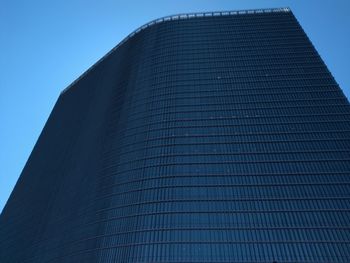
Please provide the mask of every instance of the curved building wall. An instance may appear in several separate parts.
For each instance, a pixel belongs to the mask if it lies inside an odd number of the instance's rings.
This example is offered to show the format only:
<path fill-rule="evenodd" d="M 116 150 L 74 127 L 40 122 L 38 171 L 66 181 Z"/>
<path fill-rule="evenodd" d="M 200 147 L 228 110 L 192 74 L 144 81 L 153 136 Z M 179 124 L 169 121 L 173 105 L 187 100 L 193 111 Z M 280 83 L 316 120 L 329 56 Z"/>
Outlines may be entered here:
<path fill-rule="evenodd" d="M 122 43 L 60 96 L 0 218 L 0 262 L 270 262 L 350 262 L 350 176 L 350 108 L 347 100 L 291 12 L 285 8 L 272 12 L 244 12 L 233 15 L 207 16 L 165 21 L 148 26 Z"/>

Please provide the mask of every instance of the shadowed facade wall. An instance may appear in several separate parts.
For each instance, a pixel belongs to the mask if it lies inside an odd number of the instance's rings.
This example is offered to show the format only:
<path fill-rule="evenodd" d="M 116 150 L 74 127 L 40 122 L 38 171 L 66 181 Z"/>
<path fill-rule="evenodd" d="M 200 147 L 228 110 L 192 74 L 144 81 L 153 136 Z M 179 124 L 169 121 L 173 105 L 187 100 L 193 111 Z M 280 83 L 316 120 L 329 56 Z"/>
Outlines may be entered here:
<path fill-rule="evenodd" d="M 118 47 L 60 96 L 0 218 L 0 262 L 270 262 L 350 262 L 350 154 L 350 108 L 347 100 L 291 12 L 287 10 L 272 12 L 189 18 L 162 22 L 143 29 Z"/>

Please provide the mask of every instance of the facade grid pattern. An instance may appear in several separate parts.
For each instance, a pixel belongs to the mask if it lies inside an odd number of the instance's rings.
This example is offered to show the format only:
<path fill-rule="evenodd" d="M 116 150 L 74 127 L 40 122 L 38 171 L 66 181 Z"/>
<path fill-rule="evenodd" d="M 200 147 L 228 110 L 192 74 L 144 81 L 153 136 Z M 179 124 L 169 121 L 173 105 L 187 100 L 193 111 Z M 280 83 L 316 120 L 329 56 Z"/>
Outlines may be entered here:
<path fill-rule="evenodd" d="M 135 31 L 91 69 L 62 93 L 0 218 L 0 262 L 235 262 L 301 263 L 350 262 L 350 105 L 310 41 L 289 9 L 280 9 L 214 13 L 156 20 Z"/>

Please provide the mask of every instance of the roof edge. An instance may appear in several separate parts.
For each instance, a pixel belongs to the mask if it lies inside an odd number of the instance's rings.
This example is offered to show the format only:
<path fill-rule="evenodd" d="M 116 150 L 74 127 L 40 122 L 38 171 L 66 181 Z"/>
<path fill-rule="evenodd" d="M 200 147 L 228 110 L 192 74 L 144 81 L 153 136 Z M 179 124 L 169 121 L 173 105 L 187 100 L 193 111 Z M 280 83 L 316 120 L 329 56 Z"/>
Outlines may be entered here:
<path fill-rule="evenodd" d="M 220 16 L 242 15 L 249 14 L 271 13 L 286 12 L 291 12 L 291 9 L 288 7 L 282 7 L 280 8 L 275 8 L 253 9 L 242 10 L 230 11 L 222 11 L 206 12 L 184 13 L 174 15 L 166 16 L 152 20 L 149 22 L 139 27 L 132 32 L 101 58 L 91 66 L 76 79 L 64 89 L 62 90 L 61 95 L 63 94 L 73 86 L 88 73 L 104 60 L 119 47 L 126 42 L 131 38 L 140 32 L 147 28 L 156 24 L 174 20 L 180 20 L 205 17 Z"/>

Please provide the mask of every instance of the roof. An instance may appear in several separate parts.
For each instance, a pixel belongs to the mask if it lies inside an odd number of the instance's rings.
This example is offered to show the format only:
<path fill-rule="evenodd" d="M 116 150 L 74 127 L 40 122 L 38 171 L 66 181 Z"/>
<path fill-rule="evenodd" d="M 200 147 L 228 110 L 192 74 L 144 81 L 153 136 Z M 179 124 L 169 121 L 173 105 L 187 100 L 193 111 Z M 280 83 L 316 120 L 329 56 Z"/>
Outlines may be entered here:
<path fill-rule="evenodd" d="M 282 8 L 255 9 L 246 10 L 226 11 L 205 12 L 187 13 L 178 14 L 162 17 L 151 21 L 141 26 L 132 32 L 128 35 L 120 42 L 105 55 L 94 64 L 75 80 L 67 87 L 60 93 L 63 94 L 80 80 L 103 61 L 112 53 L 116 50 L 122 45 L 137 34 L 147 28 L 154 25 L 165 22 L 175 20 L 180 20 L 198 18 L 209 17 L 222 16 L 243 15 L 250 14 L 273 13 L 287 12 L 291 12 L 290 7 L 284 7 Z"/>

